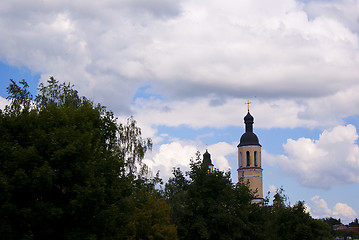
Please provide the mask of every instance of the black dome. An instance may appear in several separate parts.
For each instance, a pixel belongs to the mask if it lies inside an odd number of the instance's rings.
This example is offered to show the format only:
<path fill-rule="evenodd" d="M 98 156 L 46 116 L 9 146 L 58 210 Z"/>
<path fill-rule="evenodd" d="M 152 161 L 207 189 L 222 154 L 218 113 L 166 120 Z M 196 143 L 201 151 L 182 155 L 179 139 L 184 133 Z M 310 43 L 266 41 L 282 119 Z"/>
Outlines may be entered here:
<path fill-rule="evenodd" d="M 252 132 L 248 132 L 244 133 L 241 137 L 240 142 L 238 146 L 238 147 L 241 146 L 246 146 L 253 145 L 262 146 L 259 143 L 258 137 Z"/>
<path fill-rule="evenodd" d="M 250 113 L 248 109 L 248 112 L 246 116 L 244 118 L 245 128 L 245 132 L 241 137 L 238 147 L 243 146 L 247 146 L 252 145 L 261 146 L 259 143 L 258 137 L 253 133 L 253 128 L 254 118 Z"/>
<path fill-rule="evenodd" d="M 254 118 L 249 112 L 249 110 L 247 114 L 244 118 L 245 123 L 250 122 L 248 123 L 253 123 L 254 122 Z"/>
<path fill-rule="evenodd" d="M 212 164 L 211 161 L 211 157 L 210 153 L 206 150 L 206 151 L 203 155 L 203 162 L 208 164 Z"/>

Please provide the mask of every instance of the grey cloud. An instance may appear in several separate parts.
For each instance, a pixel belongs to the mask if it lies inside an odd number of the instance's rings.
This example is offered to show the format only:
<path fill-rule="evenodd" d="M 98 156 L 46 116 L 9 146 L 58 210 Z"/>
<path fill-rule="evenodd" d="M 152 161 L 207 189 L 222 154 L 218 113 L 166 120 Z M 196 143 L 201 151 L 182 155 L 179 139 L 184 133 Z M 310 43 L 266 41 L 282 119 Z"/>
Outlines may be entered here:
<path fill-rule="evenodd" d="M 314 13 L 309 3 L 305 4 L 306 8 L 294 1 L 282 1 L 279 6 L 274 7 L 260 0 L 248 2 L 230 1 L 226 4 L 216 0 L 212 0 L 205 3 L 198 1 L 186 1 L 160 0 L 110 1 L 98 2 L 88 1 L 33 1 L 29 2 L 15 1 L 3 1 L 0 10 L 0 33 L 2 37 L 0 48 L 0 58 L 14 65 L 25 65 L 35 72 L 43 73 L 43 82 L 50 74 L 65 81 L 70 81 L 80 88 L 82 92 L 102 101 L 112 109 L 128 112 L 133 95 L 140 86 L 151 84 L 156 85 L 156 93 L 172 101 L 202 97 L 207 98 L 215 95 L 218 99 L 231 98 L 246 98 L 256 96 L 263 99 L 270 98 L 290 98 L 294 99 L 315 98 L 332 95 L 357 85 L 359 51 L 358 35 L 346 24 L 350 23 L 328 15 L 327 22 Z M 338 1 L 344 6 L 356 6 L 354 2 L 348 4 Z M 215 99 L 211 104 L 220 104 Z M 342 12 L 350 12 L 347 7 Z"/>
<path fill-rule="evenodd" d="M 358 14 L 359 8 L 359 2 L 354 0 L 348 0 L 350 1 L 345 0 L 329 1 L 316 1 L 310 1 L 305 5 L 305 9 L 308 14 L 309 18 L 314 19 L 315 17 L 322 16 L 333 18 L 339 21 L 349 28 L 353 31 L 359 33 L 359 18 Z"/>
<path fill-rule="evenodd" d="M 220 106 L 226 103 L 226 99 L 218 98 L 214 98 L 216 99 L 211 99 L 209 104 L 211 105 L 209 106 L 217 107 L 215 106 Z"/>
<path fill-rule="evenodd" d="M 177 16 L 180 12 L 180 2 L 182 1 L 172 0 L 156 0 L 152 1 L 144 0 L 127 0 L 129 1 L 124 1 L 126 5 L 130 6 L 134 11 L 139 10 L 146 11 L 151 13 L 156 16 L 161 17 L 170 17 Z"/>

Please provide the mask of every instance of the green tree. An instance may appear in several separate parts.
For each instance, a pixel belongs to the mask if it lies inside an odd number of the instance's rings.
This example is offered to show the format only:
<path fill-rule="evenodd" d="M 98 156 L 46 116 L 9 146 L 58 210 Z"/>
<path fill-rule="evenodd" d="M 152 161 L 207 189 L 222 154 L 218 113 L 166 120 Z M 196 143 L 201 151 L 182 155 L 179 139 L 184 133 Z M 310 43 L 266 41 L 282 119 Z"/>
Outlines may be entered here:
<path fill-rule="evenodd" d="M 118 124 L 113 114 L 100 105 L 95 105 L 84 97 L 80 97 L 70 84 L 59 84 L 55 79 L 50 78 L 47 85 L 40 84 L 38 94 L 34 101 L 27 90 L 28 86 L 25 81 L 20 82 L 20 86 L 13 80 L 8 88 L 10 103 L 0 115 L 0 239 L 127 239 L 127 227 L 138 213 L 136 209 L 146 205 L 158 205 L 157 210 L 163 214 L 151 214 L 158 219 L 153 223 L 152 230 L 161 229 L 162 219 L 166 227 L 173 228 L 167 221 L 168 208 L 160 197 L 156 197 L 154 187 L 141 191 L 141 196 L 134 207 L 133 201 L 137 193 L 136 187 L 139 181 L 144 185 L 151 181 L 145 177 L 146 169 L 142 160 L 147 149 L 151 148 L 151 139 L 143 139 L 134 119 L 130 117 L 126 124 Z M 174 236 L 175 232 L 162 230 L 161 234 Z M 136 165 L 141 167 L 142 171 L 136 172 Z M 140 236 L 144 239 L 151 239 L 151 237 Z"/>
<path fill-rule="evenodd" d="M 320 219 L 324 222 L 325 222 L 331 226 L 338 225 L 342 224 L 340 219 L 336 219 L 331 217 L 327 218 Z"/>
<path fill-rule="evenodd" d="M 7 90 L 9 94 L 7 98 L 11 100 L 11 105 L 5 107 L 5 112 L 9 114 L 17 115 L 18 114 L 22 111 L 26 112 L 30 110 L 31 103 L 32 97 L 31 93 L 27 90 L 29 86 L 25 80 L 23 80 L 19 82 L 21 86 L 18 85 L 14 80 L 10 79 L 11 83 L 7 89 Z"/>
<path fill-rule="evenodd" d="M 300 201 L 293 205 L 288 204 L 288 197 L 284 193 L 284 191 L 281 187 L 274 196 L 273 206 L 264 206 L 264 209 L 271 209 L 263 214 L 266 235 L 266 239 L 280 240 L 281 239 L 296 239 L 300 240 L 313 239 L 320 239 L 324 240 L 333 238 L 330 226 L 326 223 L 320 220 L 312 218 L 306 211 L 304 202 Z"/>
<path fill-rule="evenodd" d="M 170 214 L 170 206 L 166 202 L 165 198 L 160 195 L 152 186 L 147 186 L 143 184 L 139 184 L 139 186 L 135 188 L 131 196 L 131 202 L 129 202 L 130 207 L 134 209 L 134 212 L 130 220 L 126 226 L 126 233 L 127 239 L 140 239 L 177 240 L 177 230 L 174 224 L 171 223 Z"/>
<path fill-rule="evenodd" d="M 200 159 L 200 154 L 197 153 L 196 159 L 191 161 L 191 169 L 187 174 L 188 180 L 178 168 L 173 170 L 174 177 L 170 179 L 166 185 L 165 194 L 172 209 L 172 214 L 174 221 L 178 227 L 179 239 L 246 239 L 250 231 L 248 226 L 249 210 L 253 205 L 249 202 L 254 198 L 247 187 L 241 184 L 235 185 L 231 182 L 230 174 L 215 170 L 211 173 L 208 173 L 208 168 Z"/>
<path fill-rule="evenodd" d="M 194 161 L 192 160 L 190 166 L 190 171 L 185 174 L 179 169 L 173 169 L 173 176 L 168 182 L 165 187 L 165 195 L 169 204 L 172 209 L 172 214 L 173 222 L 178 226 L 178 235 L 180 239 L 247 239 L 256 240 L 267 239 L 271 240 L 290 239 L 296 240 L 315 239 L 332 239 L 333 237 L 330 232 L 330 226 L 322 221 L 314 219 L 305 211 L 305 206 L 303 202 L 299 202 L 292 206 L 288 203 L 288 199 L 285 195 L 283 189 L 280 189 L 275 196 L 275 204 L 269 205 L 269 199 L 267 199 L 261 204 L 254 204 L 250 201 L 254 198 L 254 193 L 250 191 L 248 185 L 240 181 L 239 183 L 233 184 L 229 174 L 216 170 L 212 173 L 208 173 L 208 166 L 202 163 L 198 152 Z"/>
<path fill-rule="evenodd" d="M 359 227 L 359 222 L 357 218 L 356 218 L 352 221 L 354 222 L 349 223 L 349 227 Z"/>

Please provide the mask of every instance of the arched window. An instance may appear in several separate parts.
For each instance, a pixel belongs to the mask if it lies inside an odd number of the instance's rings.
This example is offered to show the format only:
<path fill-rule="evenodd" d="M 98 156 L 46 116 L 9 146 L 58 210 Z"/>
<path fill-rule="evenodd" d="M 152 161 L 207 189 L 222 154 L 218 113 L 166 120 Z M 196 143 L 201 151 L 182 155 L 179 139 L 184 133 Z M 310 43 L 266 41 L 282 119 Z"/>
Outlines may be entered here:
<path fill-rule="evenodd" d="M 257 157 L 257 151 L 255 151 L 254 154 L 254 162 L 255 166 L 258 166 Z"/>
<path fill-rule="evenodd" d="M 239 155 L 240 161 L 240 167 L 242 167 L 242 153 L 241 151 Z"/>
<path fill-rule="evenodd" d="M 247 166 L 250 166 L 250 153 L 248 150 L 246 153 Z"/>

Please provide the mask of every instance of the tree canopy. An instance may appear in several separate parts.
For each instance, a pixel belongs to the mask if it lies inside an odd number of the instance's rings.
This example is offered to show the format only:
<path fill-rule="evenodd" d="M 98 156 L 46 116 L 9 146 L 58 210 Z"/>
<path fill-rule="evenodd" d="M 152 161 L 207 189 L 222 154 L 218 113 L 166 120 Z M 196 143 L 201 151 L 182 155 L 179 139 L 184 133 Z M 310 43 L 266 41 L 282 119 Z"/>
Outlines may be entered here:
<path fill-rule="evenodd" d="M 309 214 L 305 212 L 305 206 L 303 202 L 299 202 L 292 206 L 287 203 L 283 190 L 278 191 L 275 198 L 275 204 L 269 206 L 269 199 L 267 199 L 261 204 L 256 204 L 252 203 L 255 194 L 249 190 L 248 186 L 244 182 L 232 183 L 229 172 L 225 173 L 216 169 L 211 173 L 208 172 L 208 166 L 201 161 L 200 155 L 198 152 L 196 158 L 191 162 L 190 171 L 185 174 L 179 169 L 173 169 L 173 176 L 166 185 L 165 191 L 165 195 L 171 207 L 173 219 L 178 228 L 178 237 L 181 239 L 270 239 L 277 240 L 284 239 L 332 239 L 329 225 L 320 220 L 313 219 Z"/>
<path fill-rule="evenodd" d="M 119 124 L 111 111 L 100 105 L 96 105 L 84 97 L 80 97 L 70 84 L 60 84 L 54 78 L 50 78 L 47 85 L 39 84 L 38 94 L 33 100 L 27 84 L 24 80 L 18 84 L 13 80 L 8 88 L 10 104 L 0 114 L 0 239 L 155 239 L 176 239 L 176 227 L 169 222 L 169 207 L 146 176 L 146 167 L 142 162 L 145 152 L 152 147 L 151 139 L 142 139 L 141 132 L 133 118 L 129 118 L 127 123 Z M 158 221 L 147 222 L 147 227 L 157 231 L 145 232 L 136 223 L 144 213 Z M 153 232 L 159 233 L 154 238 Z"/>

